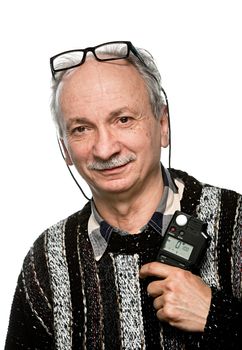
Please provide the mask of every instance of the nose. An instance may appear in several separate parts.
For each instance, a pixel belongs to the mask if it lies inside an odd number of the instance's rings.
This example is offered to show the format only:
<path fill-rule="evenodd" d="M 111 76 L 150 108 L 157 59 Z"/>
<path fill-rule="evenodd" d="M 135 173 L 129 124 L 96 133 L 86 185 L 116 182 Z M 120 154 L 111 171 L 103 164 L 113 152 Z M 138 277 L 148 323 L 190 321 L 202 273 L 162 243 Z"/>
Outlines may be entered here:
<path fill-rule="evenodd" d="M 118 154 L 121 150 L 121 145 L 119 141 L 117 136 L 115 135 L 114 131 L 110 130 L 106 127 L 102 127 L 101 129 L 97 130 L 94 146 L 93 144 L 93 156 L 98 159 L 104 160 L 108 160 L 109 159 L 113 156 Z"/>

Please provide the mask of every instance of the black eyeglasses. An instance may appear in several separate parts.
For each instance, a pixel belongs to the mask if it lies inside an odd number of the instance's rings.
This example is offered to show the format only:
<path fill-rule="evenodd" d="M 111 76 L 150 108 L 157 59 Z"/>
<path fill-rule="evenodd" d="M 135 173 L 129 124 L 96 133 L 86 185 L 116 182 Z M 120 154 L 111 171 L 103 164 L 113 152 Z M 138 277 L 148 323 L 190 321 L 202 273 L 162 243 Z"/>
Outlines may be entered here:
<path fill-rule="evenodd" d="M 111 42 L 107 42 L 93 47 L 89 47 L 84 49 L 80 49 L 65 51 L 50 58 L 50 63 L 52 75 L 55 80 L 55 78 L 57 73 L 63 71 L 80 66 L 85 62 L 86 58 L 88 52 L 92 52 L 97 61 L 110 61 L 115 60 L 124 59 L 128 58 L 131 52 L 146 66 L 145 62 L 143 60 L 136 49 L 130 41 L 115 41 Z M 118 56 L 114 53 L 114 52 L 118 52 Z"/>

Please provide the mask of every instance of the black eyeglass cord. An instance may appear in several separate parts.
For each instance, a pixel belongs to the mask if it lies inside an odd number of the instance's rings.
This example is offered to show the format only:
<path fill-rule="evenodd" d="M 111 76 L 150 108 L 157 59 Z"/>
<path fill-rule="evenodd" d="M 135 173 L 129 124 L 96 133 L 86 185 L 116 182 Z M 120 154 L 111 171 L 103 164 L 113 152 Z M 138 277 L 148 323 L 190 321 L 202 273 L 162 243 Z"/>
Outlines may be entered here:
<path fill-rule="evenodd" d="M 165 98 L 167 111 L 168 119 L 169 138 L 169 146 L 168 163 L 168 167 L 171 168 L 171 122 L 170 117 L 169 104 L 167 95 L 164 89 L 161 86 L 161 90 Z"/>
<path fill-rule="evenodd" d="M 84 197 L 89 201 L 92 199 L 88 197 L 83 190 L 76 179 L 68 164 L 67 165 L 66 160 L 62 149 L 58 135 L 57 136 L 57 140 L 58 144 L 63 160 L 64 160 L 70 174 L 73 179 L 81 192 Z"/>

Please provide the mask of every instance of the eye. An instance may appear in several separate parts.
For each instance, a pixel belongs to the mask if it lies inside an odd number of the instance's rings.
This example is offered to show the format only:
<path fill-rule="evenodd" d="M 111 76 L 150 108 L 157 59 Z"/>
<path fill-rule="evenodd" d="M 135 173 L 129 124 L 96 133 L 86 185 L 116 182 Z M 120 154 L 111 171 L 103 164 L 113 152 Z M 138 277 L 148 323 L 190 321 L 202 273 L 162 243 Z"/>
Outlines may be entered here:
<path fill-rule="evenodd" d="M 86 131 L 86 127 L 84 126 L 80 126 L 76 127 L 72 129 L 72 133 L 82 133 Z"/>
<path fill-rule="evenodd" d="M 122 116 L 124 117 L 120 117 L 120 119 L 119 119 L 122 124 L 124 124 L 130 121 L 130 117 L 126 116 Z"/>

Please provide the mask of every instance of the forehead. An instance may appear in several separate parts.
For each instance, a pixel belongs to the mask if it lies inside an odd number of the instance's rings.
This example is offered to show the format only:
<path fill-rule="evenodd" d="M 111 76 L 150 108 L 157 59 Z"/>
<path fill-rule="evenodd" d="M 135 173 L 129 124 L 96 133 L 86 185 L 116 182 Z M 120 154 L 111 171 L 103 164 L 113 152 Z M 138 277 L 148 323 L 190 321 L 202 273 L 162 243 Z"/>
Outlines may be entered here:
<path fill-rule="evenodd" d="M 87 62 L 79 67 L 70 71 L 64 76 L 60 86 L 59 93 L 60 103 L 62 111 L 68 106 L 68 109 L 71 105 L 82 104 L 80 105 L 102 102 L 106 100 L 109 103 L 112 98 L 114 99 L 123 98 L 132 100 L 143 99 L 147 100 L 147 90 L 143 80 L 136 68 L 126 60 L 120 60 L 104 62 L 99 62 L 90 58 Z"/>
<path fill-rule="evenodd" d="M 142 80 L 141 76 L 135 66 L 125 59 L 98 62 L 95 58 L 90 57 L 86 59 L 84 64 L 76 68 L 69 70 L 64 76 L 62 80 L 64 84 L 72 83 L 72 84 L 78 81 L 84 81 L 87 83 L 94 80 L 99 79 L 99 77 L 107 77 L 108 79 L 112 78 L 114 79 L 123 75 L 130 75 L 134 78 L 139 79 L 137 80 Z"/>

